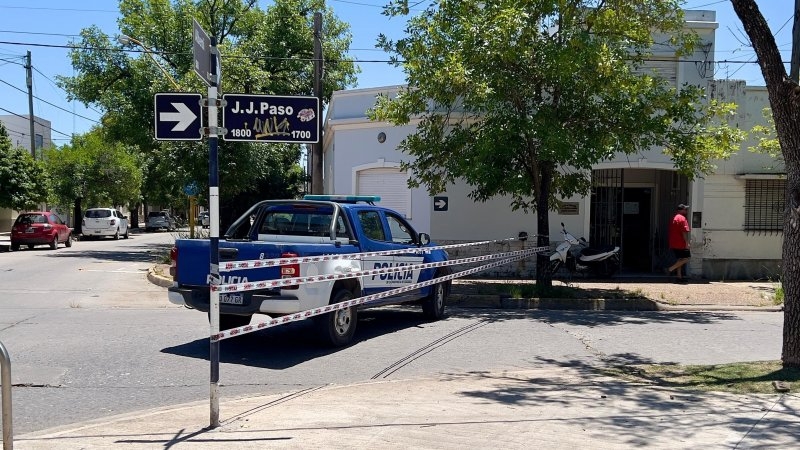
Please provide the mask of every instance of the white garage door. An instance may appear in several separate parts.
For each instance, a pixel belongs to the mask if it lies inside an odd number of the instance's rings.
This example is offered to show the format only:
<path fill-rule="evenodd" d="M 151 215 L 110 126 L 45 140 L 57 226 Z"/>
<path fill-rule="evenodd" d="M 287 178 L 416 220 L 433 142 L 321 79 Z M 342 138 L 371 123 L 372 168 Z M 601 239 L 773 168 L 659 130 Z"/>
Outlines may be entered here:
<path fill-rule="evenodd" d="M 378 205 L 392 209 L 404 215 L 405 218 L 411 219 L 411 191 L 407 185 L 408 176 L 406 172 L 402 172 L 395 168 L 376 168 L 362 170 L 357 172 L 357 195 L 376 195 L 382 197 Z"/>

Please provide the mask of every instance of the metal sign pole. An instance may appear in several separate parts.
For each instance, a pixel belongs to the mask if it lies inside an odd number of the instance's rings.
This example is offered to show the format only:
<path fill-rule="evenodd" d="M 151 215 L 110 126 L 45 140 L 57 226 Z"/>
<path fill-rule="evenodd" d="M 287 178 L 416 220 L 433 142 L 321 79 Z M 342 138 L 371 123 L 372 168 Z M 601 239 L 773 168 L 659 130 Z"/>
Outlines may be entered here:
<path fill-rule="evenodd" d="M 216 37 L 211 37 L 210 67 L 211 79 L 208 89 L 209 148 L 209 181 L 210 237 L 210 263 L 211 285 L 220 285 L 219 264 L 219 187 L 218 164 L 218 127 L 217 90 Z M 215 428 L 219 426 L 219 394 L 218 390 L 219 374 L 220 345 L 219 341 L 210 340 L 210 427 Z M 210 308 L 209 312 L 210 336 L 215 336 L 219 331 L 219 290 L 210 290 Z"/>

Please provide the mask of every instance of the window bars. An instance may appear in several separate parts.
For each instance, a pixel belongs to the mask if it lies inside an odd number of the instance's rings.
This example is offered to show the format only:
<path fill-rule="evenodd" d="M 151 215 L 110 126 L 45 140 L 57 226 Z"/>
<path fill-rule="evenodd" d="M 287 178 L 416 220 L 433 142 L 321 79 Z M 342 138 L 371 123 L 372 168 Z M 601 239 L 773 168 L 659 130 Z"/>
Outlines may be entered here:
<path fill-rule="evenodd" d="M 745 219 L 744 230 L 750 232 L 783 232 L 785 202 L 786 180 L 776 179 L 751 179 L 746 181 L 745 192 Z"/>

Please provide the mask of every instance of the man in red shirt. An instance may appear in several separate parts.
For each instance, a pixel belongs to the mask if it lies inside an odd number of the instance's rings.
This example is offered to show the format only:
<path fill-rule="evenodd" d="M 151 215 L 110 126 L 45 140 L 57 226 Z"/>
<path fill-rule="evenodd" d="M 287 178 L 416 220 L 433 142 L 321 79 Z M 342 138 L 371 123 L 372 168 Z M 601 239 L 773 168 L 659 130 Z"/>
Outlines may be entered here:
<path fill-rule="evenodd" d="M 684 204 L 679 204 L 675 215 L 670 224 L 668 234 L 668 240 L 669 246 L 677 260 L 674 264 L 665 270 L 666 274 L 676 270 L 677 282 L 685 282 L 688 280 L 682 276 L 681 268 L 690 261 L 690 227 L 686 217 L 688 213 L 688 206 Z"/>

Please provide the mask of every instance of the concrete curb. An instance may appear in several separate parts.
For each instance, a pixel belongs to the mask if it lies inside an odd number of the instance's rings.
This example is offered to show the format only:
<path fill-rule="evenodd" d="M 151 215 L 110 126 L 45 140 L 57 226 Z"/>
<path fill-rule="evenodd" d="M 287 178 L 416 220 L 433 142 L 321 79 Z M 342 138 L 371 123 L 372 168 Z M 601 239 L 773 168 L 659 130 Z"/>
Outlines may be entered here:
<path fill-rule="evenodd" d="M 166 277 L 155 272 L 155 267 L 148 268 L 147 278 L 151 283 L 161 287 L 169 287 L 173 285 L 173 281 L 171 277 Z"/>
<path fill-rule="evenodd" d="M 784 310 L 782 306 L 759 307 L 755 306 L 714 305 L 688 305 L 680 304 L 676 305 L 668 304 L 641 297 L 630 298 L 594 299 L 534 298 L 513 298 L 497 295 L 480 295 L 452 294 L 448 300 L 448 307 L 518 310 L 561 310 L 584 311 L 737 311 L 780 312 Z M 152 283 L 165 288 L 173 285 L 173 279 L 156 273 L 154 266 L 148 269 L 147 279 Z"/>

